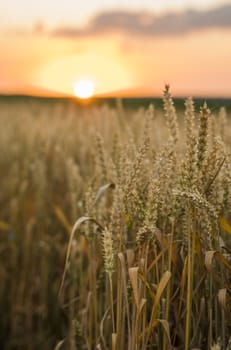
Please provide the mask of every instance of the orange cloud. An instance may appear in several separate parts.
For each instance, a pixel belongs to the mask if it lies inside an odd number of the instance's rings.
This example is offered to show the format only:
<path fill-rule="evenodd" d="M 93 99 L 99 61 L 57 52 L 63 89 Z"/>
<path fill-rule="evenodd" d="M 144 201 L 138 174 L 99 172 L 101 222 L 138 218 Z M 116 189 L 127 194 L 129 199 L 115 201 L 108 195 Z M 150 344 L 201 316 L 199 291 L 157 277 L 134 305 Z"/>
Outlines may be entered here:
<path fill-rule="evenodd" d="M 96 35 L 115 32 L 144 36 L 171 36 L 180 35 L 204 29 L 215 28 L 231 28 L 231 5 L 227 4 L 222 6 L 207 10 L 208 11 L 189 10 L 179 13 L 171 12 L 157 16 L 153 13 L 147 12 L 140 12 L 120 10 L 116 10 L 101 12 L 95 15 L 87 26 L 82 28 L 76 27 L 62 27 L 55 29 L 51 34 L 55 36 L 62 37 L 76 38 Z"/>

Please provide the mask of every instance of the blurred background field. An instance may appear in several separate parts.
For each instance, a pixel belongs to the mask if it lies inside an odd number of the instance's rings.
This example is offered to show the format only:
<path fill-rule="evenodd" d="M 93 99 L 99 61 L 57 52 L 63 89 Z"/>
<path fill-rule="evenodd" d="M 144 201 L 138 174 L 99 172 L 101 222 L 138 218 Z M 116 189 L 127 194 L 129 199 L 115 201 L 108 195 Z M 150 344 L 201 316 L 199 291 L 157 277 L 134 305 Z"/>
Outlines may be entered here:
<path fill-rule="evenodd" d="M 183 100 L 176 100 L 177 116 L 170 96 L 166 90 L 164 100 L 157 99 L 100 100 L 84 106 L 71 99 L 44 99 L 25 97 L 0 97 L 0 170 L 1 176 L 0 199 L 0 349 L 74 349 L 177 349 L 193 347 L 210 350 L 215 343 L 223 349 L 230 349 L 230 291 L 231 252 L 230 231 L 231 214 L 230 131 L 230 100 L 207 100 L 211 111 L 199 100 L 195 100 L 195 112 L 191 99 L 186 103 L 186 113 Z M 84 216 L 83 224 L 78 226 L 74 238 L 70 241 L 71 230 L 77 219 Z M 93 217 L 98 224 L 89 223 L 87 217 Z M 58 298 L 65 265 L 64 283 Z M 70 250 L 67 258 L 68 241 Z"/>
<path fill-rule="evenodd" d="M 39 107 L 38 110 L 41 110 L 41 105 L 48 109 L 56 106 L 61 109 L 63 108 L 67 113 L 70 108 L 77 109 L 83 107 L 86 109 L 86 106 L 94 108 L 94 107 L 99 106 L 106 105 L 116 109 L 116 107 L 120 98 L 113 97 L 109 98 L 105 97 L 92 97 L 89 99 L 79 99 L 75 97 L 69 98 L 71 97 L 56 97 L 44 97 L 24 95 L 0 95 L 0 104 L 1 108 L 10 107 L 15 108 L 16 105 L 25 105 L 27 110 L 31 104 L 34 109 L 36 105 Z M 151 104 L 155 104 L 156 109 L 162 109 L 163 103 L 162 98 L 152 97 L 127 97 L 123 97 L 122 101 L 124 108 L 129 109 L 147 108 Z M 231 98 L 218 98 L 198 97 L 194 99 L 195 106 L 199 109 L 199 108 L 206 100 L 212 111 L 216 112 L 222 107 L 226 108 L 227 112 L 230 112 L 231 108 Z M 184 109 L 184 104 L 186 96 L 183 98 L 174 98 L 174 103 L 177 109 L 180 110 Z"/>

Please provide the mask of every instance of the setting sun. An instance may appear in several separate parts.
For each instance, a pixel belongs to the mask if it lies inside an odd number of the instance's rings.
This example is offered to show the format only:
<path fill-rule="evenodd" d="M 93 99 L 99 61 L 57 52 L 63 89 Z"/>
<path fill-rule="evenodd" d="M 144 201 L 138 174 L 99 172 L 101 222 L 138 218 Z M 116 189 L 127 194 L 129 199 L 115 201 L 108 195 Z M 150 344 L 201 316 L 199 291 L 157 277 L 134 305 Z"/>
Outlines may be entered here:
<path fill-rule="evenodd" d="M 95 87 L 93 81 L 89 80 L 80 80 L 74 83 L 74 91 L 75 95 L 79 98 L 83 98 L 83 99 L 92 97 L 94 93 L 95 89 Z"/>

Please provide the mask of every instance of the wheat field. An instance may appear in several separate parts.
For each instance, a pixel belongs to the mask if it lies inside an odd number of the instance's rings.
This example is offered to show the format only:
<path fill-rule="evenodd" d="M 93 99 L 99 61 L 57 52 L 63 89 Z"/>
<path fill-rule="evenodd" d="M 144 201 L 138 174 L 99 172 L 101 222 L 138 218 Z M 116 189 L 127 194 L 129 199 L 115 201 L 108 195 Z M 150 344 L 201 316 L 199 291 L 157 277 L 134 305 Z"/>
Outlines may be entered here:
<path fill-rule="evenodd" d="M 119 100 L 116 109 L 106 106 L 79 109 L 71 108 L 64 110 L 58 104 L 53 108 L 38 103 L 2 105 L 0 111 L 0 165 L 1 177 L 0 200 L 0 348 L 8 350 L 61 349 L 134 350 L 157 349 L 207 349 L 212 350 L 231 349 L 231 127 L 230 116 L 224 108 L 214 110 L 205 103 L 198 108 L 191 97 L 185 100 L 185 110 L 176 111 L 168 85 L 163 93 L 163 106 L 161 110 L 153 105 L 128 111 Z"/>

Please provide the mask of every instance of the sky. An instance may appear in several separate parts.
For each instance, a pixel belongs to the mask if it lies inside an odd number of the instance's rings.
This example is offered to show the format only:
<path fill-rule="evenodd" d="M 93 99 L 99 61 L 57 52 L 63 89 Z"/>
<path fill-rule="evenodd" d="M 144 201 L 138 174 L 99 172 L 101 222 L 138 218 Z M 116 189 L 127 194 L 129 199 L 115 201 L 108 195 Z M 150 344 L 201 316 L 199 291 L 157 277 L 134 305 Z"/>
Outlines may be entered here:
<path fill-rule="evenodd" d="M 87 0 L 83 1 L 73 0 L 41 0 L 36 2 L 21 0 L 16 7 L 15 0 L 0 0 L 0 93 L 59 94 L 73 94 L 75 83 L 85 78 L 92 81 L 97 95 L 160 96 L 165 84 L 170 83 L 173 95 L 212 96 L 231 97 L 231 1 L 213 0 L 184 0 Z"/>

